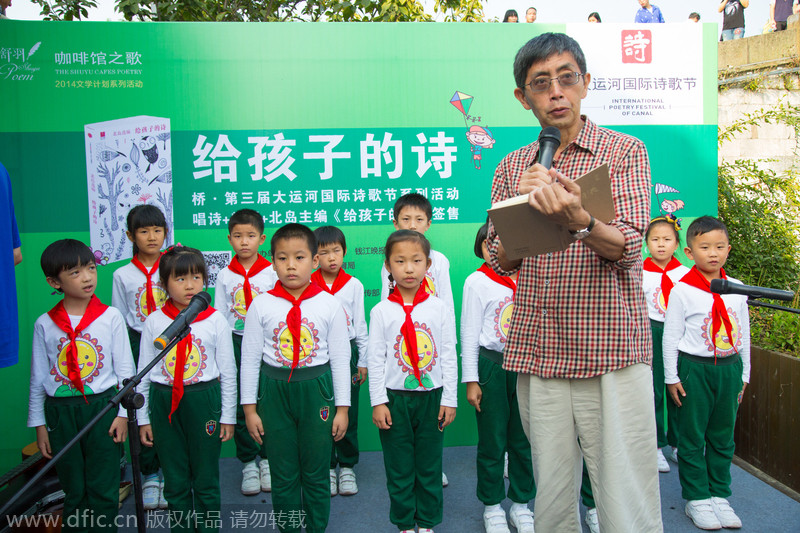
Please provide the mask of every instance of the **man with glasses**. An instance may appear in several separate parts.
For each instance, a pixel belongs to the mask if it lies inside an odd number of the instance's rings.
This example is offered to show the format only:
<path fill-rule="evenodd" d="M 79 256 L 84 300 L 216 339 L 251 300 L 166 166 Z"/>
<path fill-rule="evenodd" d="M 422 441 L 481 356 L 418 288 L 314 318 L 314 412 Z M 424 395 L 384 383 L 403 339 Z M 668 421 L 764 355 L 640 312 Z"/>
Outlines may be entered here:
<path fill-rule="evenodd" d="M 504 368 L 518 373 L 517 391 L 523 424 L 531 443 L 537 491 L 535 514 L 537 531 L 580 531 L 577 497 L 583 455 L 595 494 L 601 530 L 662 532 L 651 370 L 652 339 L 642 288 L 642 240 L 650 215 L 650 173 L 648 157 L 643 143 L 635 138 L 600 127 L 581 114 L 581 101 L 586 97 L 591 78 L 581 48 L 575 40 L 563 34 L 545 33 L 532 39 L 519 50 L 514 63 L 515 95 L 524 109 L 532 111 L 542 128 L 554 125 L 562 136 L 550 170 L 538 163 L 538 141 L 508 154 L 496 168 L 491 195 L 492 203 L 527 193 L 530 206 L 571 231 L 574 241 L 567 250 L 514 261 L 509 260 L 492 225 L 487 242 L 493 270 L 506 275 L 519 271 L 514 311 L 504 353 Z M 572 180 L 605 163 L 609 168 L 616 217 L 607 224 L 596 219 L 582 207 L 580 187 Z"/>

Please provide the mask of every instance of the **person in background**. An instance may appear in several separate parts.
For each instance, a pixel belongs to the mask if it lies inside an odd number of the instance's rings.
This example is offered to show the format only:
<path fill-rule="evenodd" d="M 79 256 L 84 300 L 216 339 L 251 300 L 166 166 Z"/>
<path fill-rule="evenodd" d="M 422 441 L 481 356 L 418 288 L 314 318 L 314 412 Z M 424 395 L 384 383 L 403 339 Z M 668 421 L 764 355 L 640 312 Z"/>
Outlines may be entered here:
<path fill-rule="evenodd" d="M 771 0 L 770 5 L 770 13 L 769 24 L 774 31 L 781 31 L 786 29 L 788 17 L 792 14 L 800 12 L 800 6 L 798 0 Z"/>
<path fill-rule="evenodd" d="M 526 23 L 532 23 L 536 21 L 537 15 L 537 9 L 534 7 L 529 7 L 526 11 Z"/>
<path fill-rule="evenodd" d="M 595 12 L 593 12 L 589 14 L 588 18 L 588 22 L 593 23 L 600 23 L 602 22 L 599 13 Z"/>
<path fill-rule="evenodd" d="M 745 24 L 744 9 L 749 6 L 749 0 L 722 0 L 718 7 L 718 12 L 723 12 L 723 22 L 721 38 L 724 41 L 743 38 L 745 31 Z"/>
<path fill-rule="evenodd" d="M 4 340 L 0 349 L 0 368 L 11 366 L 18 363 L 19 341 L 17 299 L 14 267 L 22 261 L 21 242 L 15 216 L 10 177 L 4 166 L 0 162 L 0 213 L 0 249 L 2 253 L 0 257 L 0 279 L 4 290 L 0 292 L 0 334 Z M 8 0 L 0 0 L 0 6 L 4 5 Z"/>
<path fill-rule="evenodd" d="M 517 23 L 518 21 L 518 15 L 516 11 L 512 9 L 510 9 L 506 11 L 504 18 L 502 22 L 507 23 Z"/>
<path fill-rule="evenodd" d="M 0 0 L 0 19 L 7 19 L 6 11 L 8 7 L 10 7 L 12 3 L 12 0 Z"/>
<path fill-rule="evenodd" d="M 649 0 L 638 0 L 640 7 L 636 14 L 634 22 L 637 23 L 664 23 L 666 22 L 658 6 L 651 4 Z"/>
<path fill-rule="evenodd" d="M 697 23 L 700 21 L 700 14 L 696 12 L 693 12 L 689 14 L 688 20 L 692 22 Z"/>

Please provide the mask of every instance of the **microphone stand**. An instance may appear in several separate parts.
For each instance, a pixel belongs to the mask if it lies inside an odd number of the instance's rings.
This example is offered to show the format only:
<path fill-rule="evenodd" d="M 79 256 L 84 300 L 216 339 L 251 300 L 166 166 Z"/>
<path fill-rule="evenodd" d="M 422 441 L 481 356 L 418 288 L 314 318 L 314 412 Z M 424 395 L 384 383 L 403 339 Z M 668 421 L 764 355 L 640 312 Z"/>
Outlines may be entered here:
<path fill-rule="evenodd" d="M 76 444 L 112 409 L 119 409 L 120 402 L 127 409 L 128 421 L 128 438 L 131 457 L 133 484 L 135 494 L 137 523 L 138 533 L 146 533 L 145 511 L 143 505 L 141 474 L 139 456 L 141 452 L 141 445 L 137 423 L 136 410 L 142 407 L 145 398 L 134 389 L 146 374 L 162 360 L 171 349 L 190 332 L 190 324 L 185 324 L 183 328 L 151 362 L 139 373 L 133 377 L 123 381 L 123 388 L 109 400 L 108 404 L 85 426 L 12 497 L 6 503 L 0 510 L 0 517 L 5 516 L 21 496 L 25 493 L 50 471 L 63 456 Z"/>
<path fill-rule="evenodd" d="M 787 307 L 769 303 L 758 301 L 760 300 L 752 299 L 748 298 L 748 305 L 755 307 L 761 307 L 780 310 L 797 314 L 800 314 L 800 309 Z"/>

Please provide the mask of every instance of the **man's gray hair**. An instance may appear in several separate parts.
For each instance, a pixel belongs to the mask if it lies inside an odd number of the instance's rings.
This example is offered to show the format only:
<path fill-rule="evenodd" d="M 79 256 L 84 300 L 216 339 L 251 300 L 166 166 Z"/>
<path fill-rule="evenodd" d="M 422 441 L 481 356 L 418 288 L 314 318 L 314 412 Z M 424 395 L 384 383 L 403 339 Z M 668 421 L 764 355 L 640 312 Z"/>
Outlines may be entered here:
<path fill-rule="evenodd" d="M 573 55 L 581 72 L 586 73 L 586 60 L 580 45 L 571 37 L 565 34 L 548 32 L 539 35 L 530 40 L 518 50 L 514 63 L 514 75 L 517 88 L 524 88 L 528 71 L 534 63 L 545 61 L 552 56 L 563 53 L 569 53 Z"/>

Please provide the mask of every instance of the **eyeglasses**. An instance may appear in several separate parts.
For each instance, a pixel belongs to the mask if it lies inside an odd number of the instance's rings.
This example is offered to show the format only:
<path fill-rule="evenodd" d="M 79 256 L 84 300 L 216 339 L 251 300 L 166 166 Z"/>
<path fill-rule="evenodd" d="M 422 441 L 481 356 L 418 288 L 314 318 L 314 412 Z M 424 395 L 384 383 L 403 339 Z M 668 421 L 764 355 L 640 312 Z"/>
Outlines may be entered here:
<path fill-rule="evenodd" d="M 532 92 L 542 92 L 549 89 L 553 80 L 557 80 L 560 86 L 564 87 L 576 85 L 585 74 L 578 72 L 565 72 L 554 78 L 550 78 L 545 76 L 537 77 L 527 84 L 530 88 Z"/>

